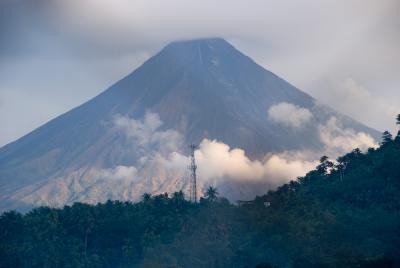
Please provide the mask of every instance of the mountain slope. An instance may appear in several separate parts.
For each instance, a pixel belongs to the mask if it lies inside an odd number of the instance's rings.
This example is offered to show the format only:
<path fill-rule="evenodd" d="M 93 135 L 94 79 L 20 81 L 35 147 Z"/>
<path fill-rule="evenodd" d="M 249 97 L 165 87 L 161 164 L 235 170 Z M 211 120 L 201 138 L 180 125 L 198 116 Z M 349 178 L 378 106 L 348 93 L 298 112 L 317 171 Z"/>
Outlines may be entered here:
<path fill-rule="evenodd" d="M 223 40 L 216 38 L 171 43 L 133 72 L 90 101 L 60 116 L 18 140 L 0 149 L 0 196 L 2 209 L 34 204 L 44 204 L 59 205 L 77 200 L 95 202 L 108 198 L 129 199 L 136 198 L 145 191 L 158 192 L 184 187 L 185 182 L 177 180 L 183 173 L 165 171 L 162 164 L 150 165 L 148 160 L 158 158 L 160 150 L 164 158 L 172 152 L 187 153 L 186 143 L 200 143 L 204 138 L 221 141 L 233 148 L 243 148 L 251 160 L 264 158 L 265 154 L 286 151 L 312 150 L 323 151 L 326 146 L 321 139 L 321 129 L 331 118 L 335 118 L 334 126 L 353 131 L 355 136 L 362 132 L 377 137 L 375 131 L 318 103 L 311 97 L 260 66 Z M 293 109 L 295 115 L 304 111 L 307 119 L 302 127 L 287 125 L 287 118 L 280 118 L 282 107 L 287 110 L 287 105 Z M 118 172 L 124 172 L 135 179 L 119 181 L 105 180 L 103 173 L 120 166 L 129 168 Z M 269 111 L 274 105 L 278 107 L 277 113 L 269 118 Z M 95 180 L 96 175 L 102 179 Z"/>

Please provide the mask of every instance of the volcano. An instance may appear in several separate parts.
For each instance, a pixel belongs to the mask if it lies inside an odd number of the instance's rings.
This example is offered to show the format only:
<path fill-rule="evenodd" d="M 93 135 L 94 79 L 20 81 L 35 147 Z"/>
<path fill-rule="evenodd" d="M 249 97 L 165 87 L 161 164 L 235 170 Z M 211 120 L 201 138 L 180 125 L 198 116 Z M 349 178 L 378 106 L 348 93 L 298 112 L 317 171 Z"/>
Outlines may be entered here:
<path fill-rule="evenodd" d="M 136 200 L 145 192 L 155 193 L 186 189 L 185 175 L 186 157 L 189 143 L 216 142 L 225 145 L 228 151 L 238 147 L 244 152 L 246 161 L 262 161 L 266 156 L 277 153 L 307 151 L 324 152 L 328 150 L 327 140 L 339 141 L 344 138 L 352 142 L 364 138 L 369 141 L 379 135 L 376 131 L 319 103 L 313 98 L 254 62 L 223 39 L 213 38 L 175 42 L 171 43 L 137 69 L 91 100 L 54 119 L 21 138 L 0 149 L 0 210 L 13 209 L 25 209 L 39 205 L 61 206 L 77 201 L 95 203 L 109 199 Z M 246 185 L 245 181 L 238 181 L 234 186 L 221 187 L 226 190 Z M 238 190 L 233 198 L 241 198 L 241 192 L 251 195 L 251 190 Z M 216 180 L 218 176 L 226 176 L 226 172 L 211 174 L 210 178 Z"/>

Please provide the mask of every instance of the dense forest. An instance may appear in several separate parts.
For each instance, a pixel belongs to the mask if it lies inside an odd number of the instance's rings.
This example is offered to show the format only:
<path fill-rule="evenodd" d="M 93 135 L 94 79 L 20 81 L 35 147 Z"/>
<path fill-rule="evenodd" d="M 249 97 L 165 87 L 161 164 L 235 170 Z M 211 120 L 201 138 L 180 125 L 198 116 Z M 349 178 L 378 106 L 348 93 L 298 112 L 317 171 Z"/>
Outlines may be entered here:
<path fill-rule="evenodd" d="M 60 209 L 56 208 L 41 207 L 24 214 L 13 211 L 3 213 L 0 218 L 0 267 L 249 267 L 400 267 L 400 132 L 395 138 L 385 131 L 380 147 L 364 153 L 357 149 L 333 161 L 323 156 L 318 166 L 307 175 L 245 203 L 233 204 L 218 195 L 217 189 L 210 187 L 198 204 L 186 201 L 182 192 L 152 196 L 144 193 L 142 200 L 136 203 L 113 201 L 95 205 L 77 203 Z"/>

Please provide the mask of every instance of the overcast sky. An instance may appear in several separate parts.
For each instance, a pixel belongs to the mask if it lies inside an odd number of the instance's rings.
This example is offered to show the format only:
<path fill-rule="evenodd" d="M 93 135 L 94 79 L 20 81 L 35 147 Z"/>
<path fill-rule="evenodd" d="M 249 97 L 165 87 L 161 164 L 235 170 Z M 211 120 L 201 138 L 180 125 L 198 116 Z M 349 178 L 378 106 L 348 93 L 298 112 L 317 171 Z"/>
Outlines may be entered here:
<path fill-rule="evenodd" d="M 0 0 L 0 146 L 18 138 L 51 119 L 93 97 L 133 70 L 170 41 L 206 37 L 222 37 L 263 66 L 323 102 L 360 121 L 381 131 L 385 129 L 395 130 L 394 117 L 400 110 L 400 1 L 396 0 L 286 0 L 266 1 L 204 0 L 200 1 L 176 0 L 140 1 L 120 0 Z"/>

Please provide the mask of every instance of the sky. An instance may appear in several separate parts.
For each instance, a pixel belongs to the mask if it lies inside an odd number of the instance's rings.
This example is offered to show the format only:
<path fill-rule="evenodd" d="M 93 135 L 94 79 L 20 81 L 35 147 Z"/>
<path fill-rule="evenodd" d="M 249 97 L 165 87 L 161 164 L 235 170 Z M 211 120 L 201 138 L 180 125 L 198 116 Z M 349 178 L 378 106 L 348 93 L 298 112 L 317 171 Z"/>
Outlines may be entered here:
<path fill-rule="evenodd" d="M 55 117 L 92 98 L 129 73 L 171 41 L 210 37 L 222 37 L 267 69 L 273 72 L 320 101 L 380 131 L 387 130 L 395 131 L 395 115 L 400 112 L 400 15 L 400 0 L 291 0 L 271 1 L 207 0 L 199 1 L 177 0 L 141 0 L 0 0 L 0 147 L 15 140 Z"/>

